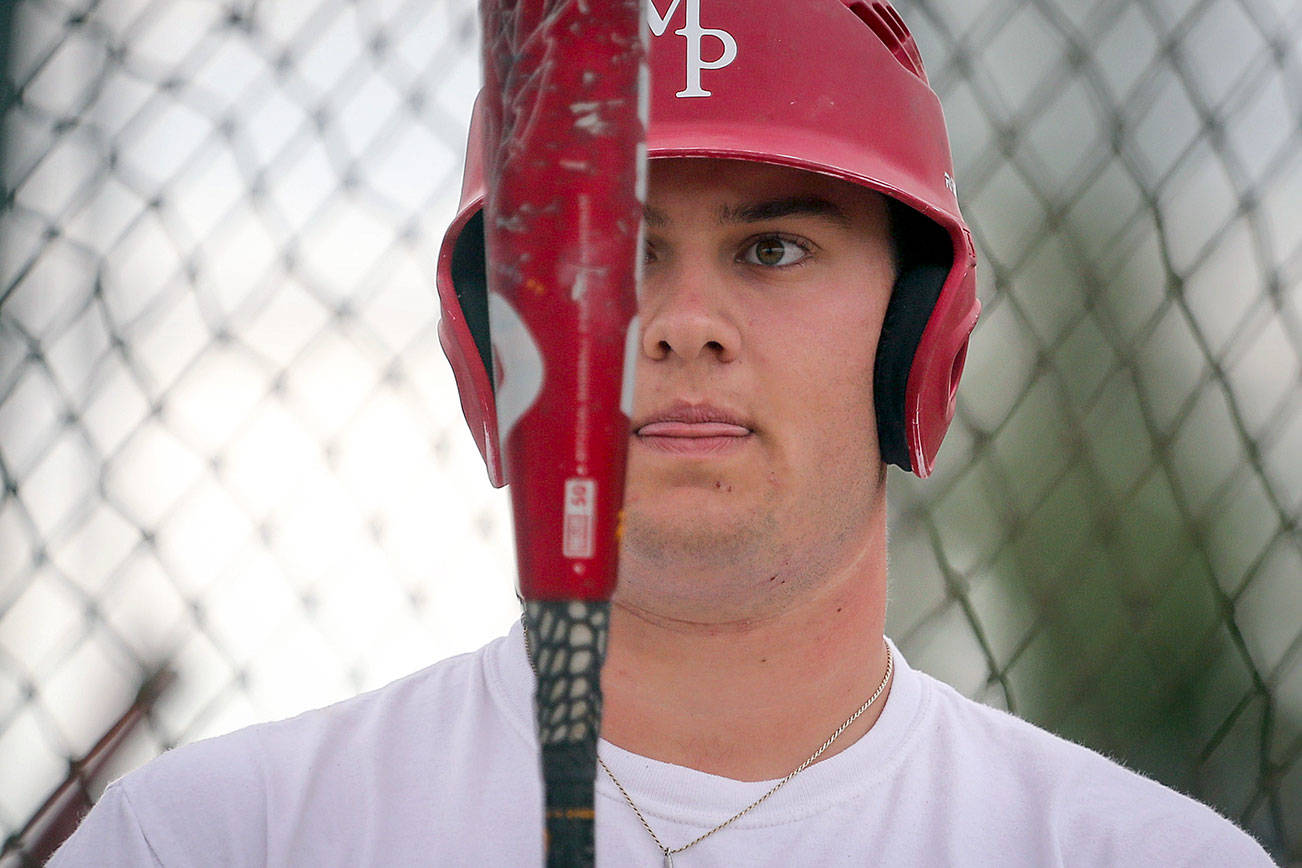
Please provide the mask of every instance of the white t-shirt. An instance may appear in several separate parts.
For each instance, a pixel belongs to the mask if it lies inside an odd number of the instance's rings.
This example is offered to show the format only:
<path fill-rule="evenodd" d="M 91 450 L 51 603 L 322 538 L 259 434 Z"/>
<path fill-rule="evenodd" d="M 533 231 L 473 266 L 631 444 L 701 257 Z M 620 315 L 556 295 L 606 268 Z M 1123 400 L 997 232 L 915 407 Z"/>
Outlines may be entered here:
<path fill-rule="evenodd" d="M 532 679 L 519 627 L 476 653 L 449 659 L 378 690 L 320 710 L 175 749 L 113 784 L 50 865 L 339 866 L 348 865 L 541 866 L 541 790 L 532 715 Z M 895 679 L 880 718 L 868 733 L 845 751 L 810 767 L 765 803 L 733 825 L 675 857 L 676 866 L 837 866 L 1270 865 L 1257 842 L 1209 808 L 999 710 L 979 705 L 908 665 L 898 653 Z M 740 782 L 641 757 L 603 742 L 599 749 L 664 843 L 673 848 L 699 836 L 768 790 L 773 782 Z M 597 849 L 603 866 L 659 866 L 664 857 L 608 778 L 597 776 Z"/>

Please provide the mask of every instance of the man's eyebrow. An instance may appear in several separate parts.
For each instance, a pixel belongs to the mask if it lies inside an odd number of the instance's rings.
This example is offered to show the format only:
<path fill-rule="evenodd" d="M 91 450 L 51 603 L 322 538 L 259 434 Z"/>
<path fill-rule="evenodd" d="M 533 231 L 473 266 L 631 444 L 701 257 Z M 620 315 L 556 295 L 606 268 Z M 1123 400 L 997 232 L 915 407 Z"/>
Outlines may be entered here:
<path fill-rule="evenodd" d="M 827 218 L 841 225 L 847 225 L 852 221 L 844 209 L 823 197 L 811 195 L 785 197 L 744 203 L 736 206 L 726 205 L 720 208 L 718 218 L 721 224 L 753 223 L 793 216 L 814 216 Z M 644 206 L 643 217 L 646 226 L 655 228 L 664 227 L 670 222 L 667 214 L 650 206 Z"/>
<path fill-rule="evenodd" d="M 719 219 L 721 223 L 754 223 L 792 216 L 807 216 L 824 217 L 842 225 L 847 225 L 851 222 L 848 214 L 838 205 L 820 196 L 809 195 L 777 198 L 746 203 L 736 206 L 725 206 L 719 210 Z"/>

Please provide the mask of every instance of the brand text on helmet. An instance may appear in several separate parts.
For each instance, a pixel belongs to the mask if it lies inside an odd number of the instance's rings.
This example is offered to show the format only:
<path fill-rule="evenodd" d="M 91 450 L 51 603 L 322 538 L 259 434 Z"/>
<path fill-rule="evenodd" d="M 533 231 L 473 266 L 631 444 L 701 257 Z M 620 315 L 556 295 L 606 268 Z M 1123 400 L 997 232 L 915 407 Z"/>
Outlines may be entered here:
<path fill-rule="evenodd" d="M 680 5 L 684 8 L 684 25 L 673 32 L 686 40 L 686 85 L 684 89 L 676 93 L 676 97 L 708 97 L 712 94 L 701 86 L 701 71 L 721 69 L 731 64 L 737 56 L 737 44 L 732 34 L 722 29 L 702 27 L 700 21 L 700 0 L 670 0 L 665 15 L 660 14 L 657 0 L 649 0 L 647 7 L 648 24 L 654 37 L 662 37 Z M 702 47 L 705 36 L 714 37 L 721 45 L 721 52 L 715 60 L 707 61 L 703 59 Z"/>

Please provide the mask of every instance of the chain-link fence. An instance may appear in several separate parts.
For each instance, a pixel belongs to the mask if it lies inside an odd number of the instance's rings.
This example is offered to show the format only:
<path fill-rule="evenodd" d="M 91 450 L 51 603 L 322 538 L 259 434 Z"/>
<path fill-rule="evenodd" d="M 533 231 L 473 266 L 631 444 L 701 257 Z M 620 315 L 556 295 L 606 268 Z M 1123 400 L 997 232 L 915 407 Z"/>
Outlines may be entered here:
<path fill-rule="evenodd" d="M 0 250 L 0 834 L 14 834 L 161 664 L 179 677 L 108 770 L 123 771 L 168 746 L 316 705 L 380 683 L 502 630 L 515 614 L 505 500 L 487 487 L 435 337 L 434 254 L 457 193 L 464 128 L 477 82 L 476 11 L 469 1 L 23 0 L 13 3 L 3 131 L 4 208 Z M 973 694 L 1092 745 L 1207 801 L 1252 830 L 1280 859 L 1302 860 L 1302 125 L 1302 2 L 1291 0 L 916 0 L 902 3 L 951 120 L 960 195 L 981 247 L 983 304 L 956 421 L 931 481 L 892 480 L 891 630 L 913 662 Z"/>

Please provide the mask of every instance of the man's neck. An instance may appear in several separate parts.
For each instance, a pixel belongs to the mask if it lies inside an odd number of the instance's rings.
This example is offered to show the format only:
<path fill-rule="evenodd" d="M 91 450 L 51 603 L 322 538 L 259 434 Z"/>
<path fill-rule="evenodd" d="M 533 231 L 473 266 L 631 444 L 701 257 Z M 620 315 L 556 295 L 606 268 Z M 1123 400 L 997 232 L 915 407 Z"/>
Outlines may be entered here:
<path fill-rule="evenodd" d="M 603 737 L 622 748 L 653 758 L 740 780 L 764 780 L 784 777 L 806 759 L 856 710 L 880 683 L 887 664 L 883 632 L 885 593 L 884 541 L 874 540 L 856 558 L 800 601 L 763 618 L 715 623 L 664 619 L 615 600 L 604 679 Z M 885 702 L 885 693 L 824 755 L 824 759 L 851 745 L 871 727 Z"/>

